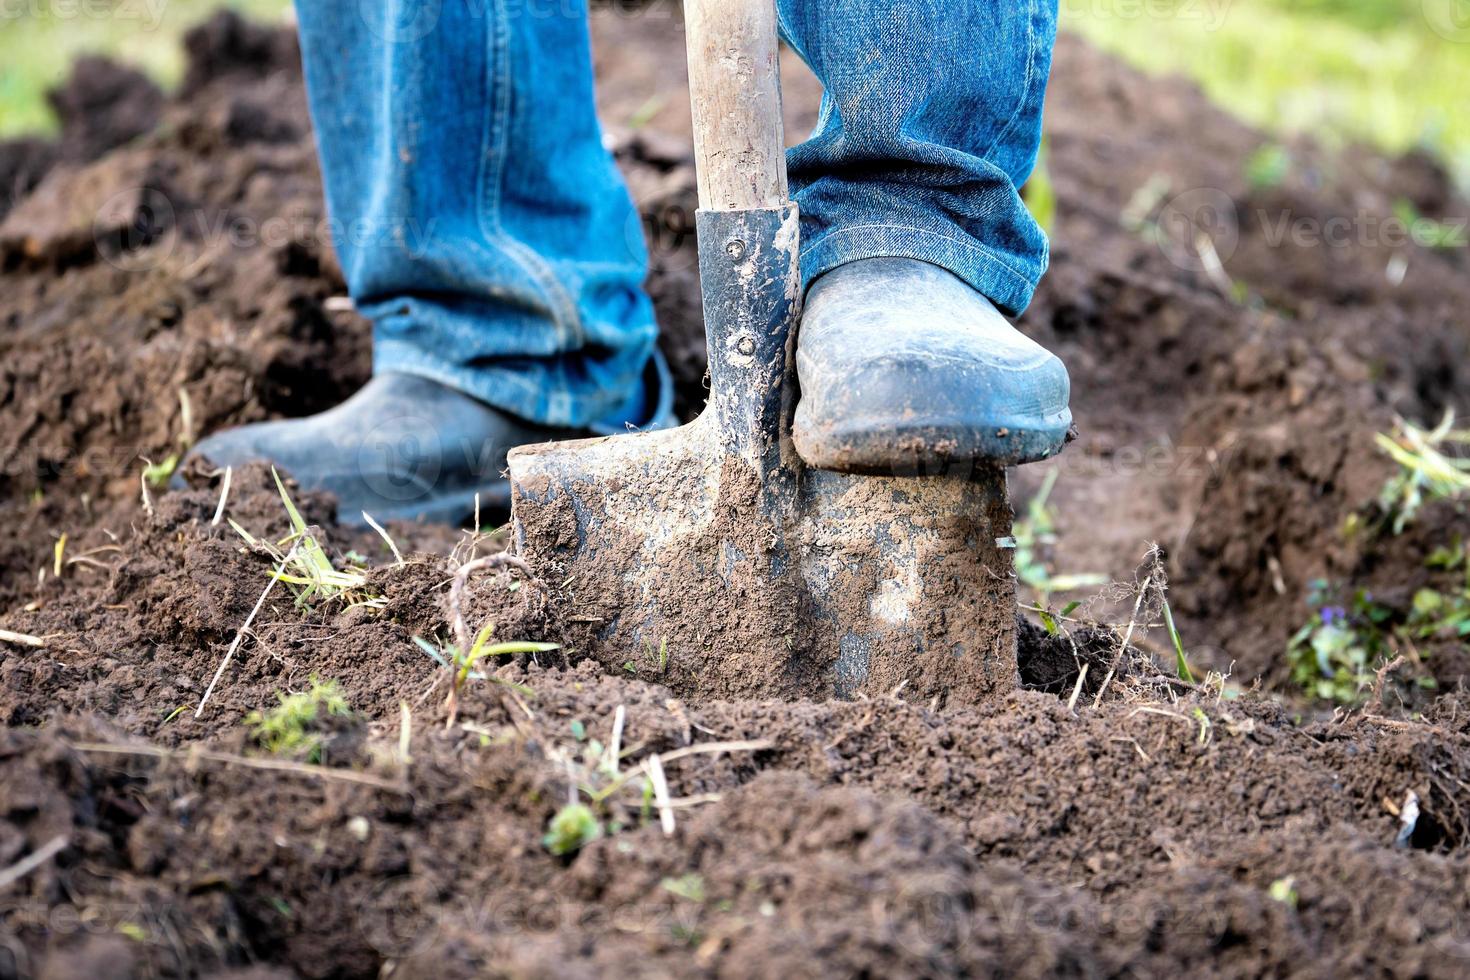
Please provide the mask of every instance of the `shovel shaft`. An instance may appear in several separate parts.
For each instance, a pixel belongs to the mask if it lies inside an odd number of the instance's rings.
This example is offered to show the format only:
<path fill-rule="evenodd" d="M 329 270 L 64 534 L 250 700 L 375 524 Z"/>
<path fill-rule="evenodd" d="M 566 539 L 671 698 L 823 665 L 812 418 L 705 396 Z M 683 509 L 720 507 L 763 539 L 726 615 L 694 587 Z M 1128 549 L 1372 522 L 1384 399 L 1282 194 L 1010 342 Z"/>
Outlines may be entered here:
<path fill-rule="evenodd" d="M 702 209 L 725 211 L 780 207 L 788 201 L 778 62 L 778 33 L 774 0 L 684 0 L 699 204 Z"/>

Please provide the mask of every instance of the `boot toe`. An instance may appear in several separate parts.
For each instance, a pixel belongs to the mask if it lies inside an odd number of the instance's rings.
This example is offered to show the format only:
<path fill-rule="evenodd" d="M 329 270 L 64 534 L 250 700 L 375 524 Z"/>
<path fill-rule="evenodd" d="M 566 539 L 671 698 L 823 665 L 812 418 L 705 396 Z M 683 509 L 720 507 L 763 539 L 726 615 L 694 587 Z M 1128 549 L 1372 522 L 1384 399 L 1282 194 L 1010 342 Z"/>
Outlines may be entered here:
<path fill-rule="evenodd" d="M 1062 449 L 1071 426 L 1069 377 L 1061 360 L 1015 329 L 986 299 L 947 271 L 912 260 L 879 258 L 837 268 L 813 286 L 798 341 L 797 364 L 801 393 L 792 428 L 796 450 L 809 465 L 824 469 L 880 473 L 953 472 L 957 465 L 1010 465 L 1047 458 Z"/>

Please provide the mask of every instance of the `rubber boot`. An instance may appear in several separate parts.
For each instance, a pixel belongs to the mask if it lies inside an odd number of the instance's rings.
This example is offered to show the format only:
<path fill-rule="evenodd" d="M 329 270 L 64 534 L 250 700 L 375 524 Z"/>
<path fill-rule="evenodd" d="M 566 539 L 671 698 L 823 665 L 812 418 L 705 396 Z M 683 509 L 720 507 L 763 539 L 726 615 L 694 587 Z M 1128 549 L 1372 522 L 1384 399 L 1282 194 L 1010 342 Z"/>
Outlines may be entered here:
<path fill-rule="evenodd" d="M 1069 376 L 1061 360 L 1015 329 L 983 295 L 943 268 L 918 260 L 886 257 L 861 260 L 839 266 L 817 279 L 809 289 L 797 341 L 797 371 L 801 391 L 792 426 L 796 450 L 809 466 L 839 471 L 890 474 L 937 473 L 982 463 L 1009 465 L 1044 459 L 1061 451 L 1071 428 Z"/>
<path fill-rule="evenodd" d="M 329 491 L 338 497 L 341 523 L 362 525 L 364 511 L 377 520 L 419 520 L 451 524 L 472 515 L 477 492 L 484 511 L 508 509 L 509 487 L 504 475 L 508 450 L 518 445 L 591 434 L 584 432 L 553 429 L 527 424 L 437 382 L 408 374 L 387 373 L 376 376 L 343 404 L 308 418 L 259 423 L 221 432 L 200 442 L 190 453 L 220 466 L 236 466 L 252 460 L 265 460 L 290 473 L 304 488 Z"/>

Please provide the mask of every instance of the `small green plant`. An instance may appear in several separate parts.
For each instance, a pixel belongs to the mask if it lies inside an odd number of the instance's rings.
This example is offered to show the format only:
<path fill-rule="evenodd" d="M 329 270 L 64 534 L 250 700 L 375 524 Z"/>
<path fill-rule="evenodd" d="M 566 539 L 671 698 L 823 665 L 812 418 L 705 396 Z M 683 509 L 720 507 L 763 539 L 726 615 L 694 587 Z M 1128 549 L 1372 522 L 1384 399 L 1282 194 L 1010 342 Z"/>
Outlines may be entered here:
<path fill-rule="evenodd" d="M 1388 622 L 1395 615 L 1391 609 L 1375 601 L 1367 590 L 1356 590 L 1347 604 L 1333 604 L 1329 583 L 1319 580 L 1314 582 L 1309 604 L 1315 608 L 1315 616 L 1289 640 L 1288 654 L 1293 680 L 1310 693 L 1320 698 L 1350 704 L 1359 702 L 1363 690 L 1373 683 L 1372 666 L 1388 652 Z"/>
<path fill-rule="evenodd" d="M 1452 446 L 1470 443 L 1470 431 L 1454 429 L 1454 412 L 1447 411 L 1440 423 L 1432 429 L 1424 430 L 1402 419 L 1398 420 L 1391 434 L 1378 433 L 1375 437 L 1375 443 L 1401 467 L 1385 484 L 1380 494 L 1379 505 L 1389 522 L 1394 534 L 1399 534 L 1413 520 L 1425 502 L 1435 500 L 1460 500 L 1470 489 L 1470 460 L 1448 455 L 1444 452 Z"/>
<path fill-rule="evenodd" d="M 542 840 L 543 845 L 552 855 L 563 856 L 574 852 L 601 837 L 604 831 L 602 824 L 589 806 L 578 801 L 564 806 L 550 819 L 547 832 Z"/>
<path fill-rule="evenodd" d="M 1258 148 L 1248 159 L 1245 166 L 1245 176 L 1249 187 L 1258 190 L 1272 188 L 1281 185 L 1290 172 L 1293 161 L 1289 151 L 1279 143 L 1269 142 Z"/>
<path fill-rule="evenodd" d="M 339 600 L 349 607 L 386 608 L 386 599 L 366 591 L 366 568 L 349 562 L 342 570 L 337 568 L 311 532 L 287 491 L 278 473 L 272 468 L 273 476 L 293 529 L 291 534 L 277 542 L 259 539 L 247 532 L 232 519 L 228 519 L 231 527 L 253 548 L 264 551 L 276 561 L 280 570 L 274 574 L 277 579 L 291 587 L 295 595 L 298 608 L 306 609 L 317 600 Z"/>
<path fill-rule="evenodd" d="M 1044 550 L 1055 544 L 1057 539 L 1053 514 L 1048 506 L 1048 500 L 1060 471 L 1052 470 L 1047 475 L 1039 492 L 1028 502 L 1026 516 L 1014 522 L 1012 536 L 1015 551 L 1014 560 L 1017 577 L 1037 594 L 1038 605 L 1047 606 L 1050 594 L 1100 586 L 1106 583 L 1106 577 L 1097 573 L 1056 574 L 1043 554 Z"/>
<path fill-rule="evenodd" d="M 1295 885 L 1295 878 L 1290 875 L 1272 882 L 1268 889 L 1268 896 L 1273 900 L 1293 908 L 1298 906 L 1298 895 Z"/>
<path fill-rule="evenodd" d="M 149 486 L 155 489 L 164 489 L 181 461 L 183 454 L 187 453 L 193 443 L 193 419 L 192 404 L 186 390 L 181 386 L 177 391 L 180 407 L 180 430 L 177 437 L 178 450 L 169 454 L 165 459 L 157 463 L 145 459 L 143 478 Z"/>
<path fill-rule="evenodd" d="M 567 854 L 599 836 L 615 836 L 628 827 L 658 821 L 667 836 L 675 831 L 675 806 L 689 805 L 693 800 L 676 801 L 670 795 L 663 762 L 698 754 L 758 751 L 773 747 L 770 741 L 717 742 L 687 746 L 627 764 L 628 758 L 639 751 L 639 747 L 624 747 L 623 733 L 627 717 L 626 707 L 619 705 L 614 713 L 607 743 L 591 734 L 582 719 L 572 719 L 569 724 L 570 740 L 550 740 L 541 745 L 549 760 L 568 774 L 568 802 L 552 817 L 542 843 L 552 854 Z"/>
<path fill-rule="evenodd" d="M 666 877 L 661 880 L 661 888 L 673 895 L 686 900 L 697 903 L 703 903 L 706 898 L 706 891 L 704 879 L 698 873 L 689 873 L 676 878 Z"/>
<path fill-rule="evenodd" d="M 253 711 L 246 717 L 245 722 L 258 744 L 270 754 L 302 759 L 311 763 L 320 763 L 323 744 L 319 723 L 327 717 L 350 717 L 351 711 L 336 682 L 332 680 L 323 681 L 312 675 L 309 690 L 288 695 L 277 693 L 279 705 L 267 711 Z"/>
<path fill-rule="evenodd" d="M 1176 672 L 1179 679 L 1191 684 L 1195 683 L 1195 678 L 1189 666 L 1181 636 L 1175 624 L 1171 608 L 1166 595 L 1161 589 L 1161 602 L 1165 626 L 1176 655 Z"/>
<path fill-rule="evenodd" d="M 1457 587 L 1446 591 L 1428 587 L 1419 588 L 1413 596 L 1404 627 L 1407 634 L 1416 639 L 1462 639 L 1470 636 L 1470 563 L 1467 559 L 1463 539 L 1457 538 L 1452 545 L 1437 548 L 1426 561 L 1426 567 L 1443 571 L 1461 573 L 1461 580 Z"/>
<path fill-rule="evenodd" d="M 413 637 L 414 643 L 443 668 L 452 672 L 449 693 L 445 701 L 448 712 L 447 727 L 451 727 L 456 719 L 459 699 L 467 682 L 471 680 L 486 680 L 509 687 L 524 695 L 530 696 L 534 693 L 530 689 L 473 669 L 482 659 L 529 653 L 549 652 L 559 649 L 559 644 L 541 642 L 519 641 L 488 643 L 494 631 L 494 622 L 485 624 L 476 636 L 468 651 L 461 652 L 457 644 L 449 642 L 437 646 L 421 637 Z"/>

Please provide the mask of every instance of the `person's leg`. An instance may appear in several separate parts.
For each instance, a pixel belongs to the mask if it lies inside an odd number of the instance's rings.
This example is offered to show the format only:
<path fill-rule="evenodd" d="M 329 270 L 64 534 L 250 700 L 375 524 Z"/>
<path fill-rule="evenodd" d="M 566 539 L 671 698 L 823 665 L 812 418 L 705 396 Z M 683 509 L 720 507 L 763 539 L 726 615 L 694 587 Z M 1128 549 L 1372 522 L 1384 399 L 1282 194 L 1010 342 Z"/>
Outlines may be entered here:
<path fill-rule="evenodd" d="M 641 288 L 647 262 L 639 221 L 595 119 L 586 0 L 531 5 L 513 0 L 312 0 L 298 5 L 302 51 L 333 236 L 353 301 L 374 326 L 374 379 L 348 402 L 317 417 L 249 426 L 210 437 L 196 451 L 222 465 L 263 457 L 292 471 L 303 484 L 337 492 L 344 520 L 355 521 L 363 508 L 380 517 L 455 519 L 480 495 L 499 504 L 508 496 L 501 476 L 507 451 L 520 443 L 669 422 L 673 385 L 655 352 L 656 328 L 651 303 Z"/>
<path fill-rule="evenodd" d="M 810 462 L 837 468 L 889 468 L 920 444 L 952 458 L 989 458 L 1012 462 L 1049 455 L 1059 449 L 1070 424 L 1066 373 L 1058 361 L 1012 329 L 994 307 L 1013 316 L 1026 307 L 1047 263 L 1047 240 L 1017 193 L 1034 166 L 1040 141 L 1042 108 L 1056 26 L 1055 0 L 778 0 L 783 33 L 825 86 L 818 127 L 788 155 L 792 191 L 802 213 L 802 266 L 811 288 L 798 344 L 802 399 L 797 420 L 797 445 Z"/>
<path fill-rule="evenodd" d="M 433 378 L 525 420 L 545 425 L 615 431 L 651 420 L 642 400 L 642 377 L 654 350 L 656 331 L 651 304 L 642 290 L 647 258 L 629 195 L 603 142 L 595 111 L 586 0 L 533 5 L 515 0 L 312 0 L 297 4 L 303 57 L 329 208 L 345 275 L 357 306 L 375 324 L 375 368 Z"/>

